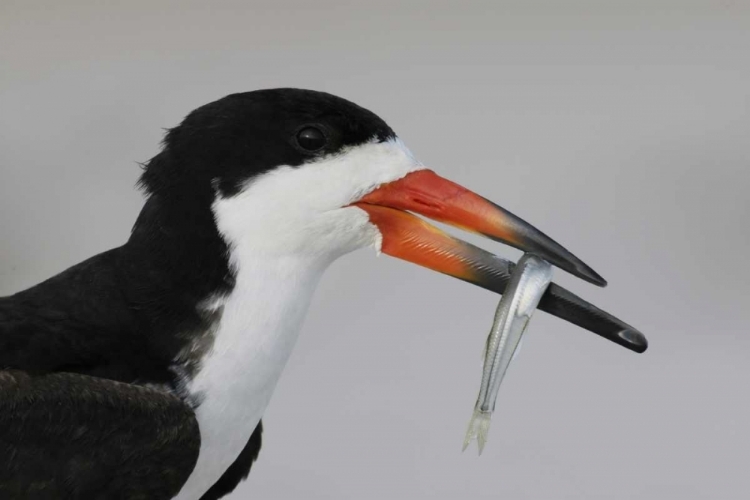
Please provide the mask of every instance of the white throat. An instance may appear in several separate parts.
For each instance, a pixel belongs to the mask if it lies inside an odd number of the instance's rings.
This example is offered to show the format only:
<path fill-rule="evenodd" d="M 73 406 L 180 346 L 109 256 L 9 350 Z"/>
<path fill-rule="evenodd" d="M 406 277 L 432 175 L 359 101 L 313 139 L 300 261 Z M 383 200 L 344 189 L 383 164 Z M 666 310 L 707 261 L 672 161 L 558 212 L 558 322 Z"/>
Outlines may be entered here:
<path fill-rule="evenodd" d="M 218 197 L 213 208 L 218 227 L 230 247 L 230 262 L 236 273 L 236 284 L 231 294 L 206 305 L 208 311 L 221 309 L 221 318 L 215 331 L 213 345 L 187 389 L 201 401 L 196 413 L 201 435 L 201 449 L 195 469 L 176 498 L 180 500 L 196 500 L 216 482 L 242 451 L 261 418 L 295 344 L 315 287 L 328 265 L 341 255 L 365 246 L 379 246 L 380 234 L 363 210 L 348 205 L 379 185 L 402 177 L 412 171 L 422 168 L 399 140 L 382 143 L 367 143 L 335 156 L 298 167 L 280 167 L 253 180 L 238 194 L 229 198 Z"/>

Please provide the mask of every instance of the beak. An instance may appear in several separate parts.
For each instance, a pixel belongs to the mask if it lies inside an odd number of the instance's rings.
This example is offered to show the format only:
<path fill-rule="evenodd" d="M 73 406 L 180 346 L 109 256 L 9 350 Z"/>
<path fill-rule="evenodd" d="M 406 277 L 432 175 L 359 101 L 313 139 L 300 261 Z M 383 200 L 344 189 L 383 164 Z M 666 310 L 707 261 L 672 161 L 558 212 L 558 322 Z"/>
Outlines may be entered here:
<path fill-rule="evenodd" d="M 509 281 L 514 264 L 449 235 L 406 211 L 411 211 L 437 221 L 479 234 L 537 255 L 578 277 L 600 286 L 606 286 L 606 281 L 592 269 L 556 242 L 529 224 L 502 208 L 457 184 L 442 178 L 430 170 L 420 170 L 409 174 L 399 180 L 383 185 L 353 204 L 368 213 L 371 223 L 377 226 L 382 236 L 381 252 L 466 281 L 498 293 L 503 293 Z M 648 347 L 645 337 L 637 330 L 555 284 L 551 284 L 538 307 L 637 352 L 643 352 Z"/>
<path fill-rule="evenodd" d="M 559 244 L 531 225 L 506 210 L 461 186 L 439 176 L 430 170 L 420 170 L 409 174 L 399 180 L 384 185 L 362 198 L 357 205 L 370 213 L 372 222 L 379 227 L 385 238 L 381 225 L 389 226 L 389 216 L 382 212 L 373 219 L 373 214 L 367 205 L 373 205 L 418 213 L 434 220 L 485 236 L 496 241 L 502 242 L 524 251 L 533 253 L 576 276 L 599 286 L 606 286 L 606 281 L 591 268 Z M 421 266 L 427 263 L 411 260 Z"/>

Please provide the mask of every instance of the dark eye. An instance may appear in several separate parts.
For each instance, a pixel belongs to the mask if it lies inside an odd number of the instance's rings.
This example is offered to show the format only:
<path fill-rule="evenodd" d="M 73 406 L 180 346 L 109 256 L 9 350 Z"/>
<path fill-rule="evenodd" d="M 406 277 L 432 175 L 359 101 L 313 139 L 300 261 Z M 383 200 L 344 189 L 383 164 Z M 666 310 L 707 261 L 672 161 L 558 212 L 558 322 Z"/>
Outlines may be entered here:
<path fill-rule="evenodd" d="M 301 129 L 297 134 L 296 139 L 299 146 L 304 150 L 312 152 L 322 149 L 327 144 L 327 139 L 323 132 L 318 127 L 308 126 Z"/>

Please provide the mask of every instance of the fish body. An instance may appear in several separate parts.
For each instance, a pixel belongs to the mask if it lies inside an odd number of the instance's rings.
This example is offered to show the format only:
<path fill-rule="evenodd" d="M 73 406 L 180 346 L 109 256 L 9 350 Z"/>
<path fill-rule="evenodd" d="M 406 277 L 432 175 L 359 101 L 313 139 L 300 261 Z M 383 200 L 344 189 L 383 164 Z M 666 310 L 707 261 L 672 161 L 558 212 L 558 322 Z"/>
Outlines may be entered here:
<path fill-rule="evenodd" d="M 495 408 L 496 401 L 500 386 L 508 367 L 514 356 L 531 317 L 552 279 L 552 266 L 545 260 L 535 255 L 527 253 L 522 256 L 513 271 L 510 282 L 497 307 L 492 328 L 488 337 L 485 349 L 482 382 L 472 418 L 469 424 L 464 443 L 464 451 L 473 438 L 477 439 L 480 455 L 486 442 L 492 413 Z"/>

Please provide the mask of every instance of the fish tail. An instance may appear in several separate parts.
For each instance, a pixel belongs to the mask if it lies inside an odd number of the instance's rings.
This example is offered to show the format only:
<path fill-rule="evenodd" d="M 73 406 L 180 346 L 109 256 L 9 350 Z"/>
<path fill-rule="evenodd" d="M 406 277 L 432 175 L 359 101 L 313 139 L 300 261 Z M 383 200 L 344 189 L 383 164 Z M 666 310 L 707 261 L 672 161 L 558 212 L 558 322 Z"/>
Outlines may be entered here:
<path fill-rule="evenodd" d="M 467 429 L 463 445 L 462 451 L 466 450 L 472 440 L 476 438 L 478 446 L 478 453 L 481 455 L 487 440 L 491 419 L 492 411 L 484 411 L 478 408 L 475 408 Z"/>

